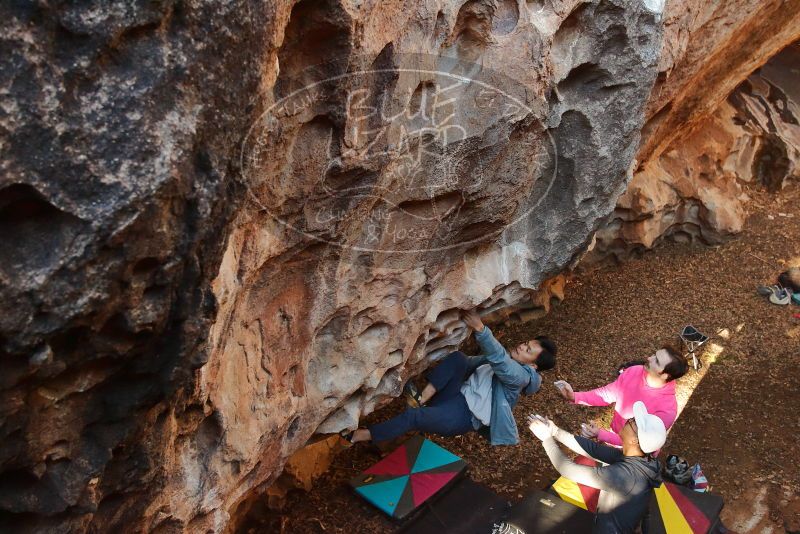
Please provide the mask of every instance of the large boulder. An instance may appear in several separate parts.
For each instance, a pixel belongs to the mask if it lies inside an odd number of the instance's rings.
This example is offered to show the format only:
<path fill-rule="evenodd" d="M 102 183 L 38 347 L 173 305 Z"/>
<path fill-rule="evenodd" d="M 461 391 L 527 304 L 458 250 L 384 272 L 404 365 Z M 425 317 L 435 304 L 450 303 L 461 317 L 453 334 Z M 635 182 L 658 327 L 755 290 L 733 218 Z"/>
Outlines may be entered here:
<path fill-rule="evenodd" d="M 188 444 L 176 452 L 219 489 L 221 512 L 275 474 L 285 459 L 314 435 L 356 427 L 360 418 L 399 394 L 406 379 L 457 347 L 467 334 L 458 310 L 481 307 L 487 315 L 523 319 L 542 312 L 559 293 L 559 281 L 544 282 L 578 259 L 599 222 L 611 209 L 627 182 L 661 45 L 660 15 L 639 1 L 534 3 L 468 1 L 464 3 L 419 5 L 399 12 L 385 5 L 368 16 L 332 2 L 322 10 L 307 2 L 296 3 L 286 30 L 274 100 L 269 101 L 245 142 L 243 169 L 247 198 L 234 223 L 214 288 L 220 310 L 211 333 L 209 363 L 201 370 L 199 389 L 226 431 L 213 455 L 195 459 Z M 336 49 L 320 50 L 315 35 L 337 35 Z M 196 504 L 186 500 L 175 513 L 185 518 L 197 514 Z M 184 493 L 186 475 L 177 471 L 171 493 Z M 230 475 L 234 464 L 242 474 Z"/>
<path fill-rule="evenodd" d="M 314 433 L 354 426 L 359 417 L 398 392 L 403 380 L 461 342 L 466 333 L 457 311 L 491 301 L 493 309 L 534 313 L 549 304 L 549 293 L 533 291 L 575 258 L 624 188 L 661 47 L 660 14 L 639 0 L 532 2 L 361 2 L 305 0 L 289 4 L 169 2 L 154 3 L 3 5 L 2 176 L 0 183 L 0 341 L 4 363 L 0 460 L 0 505 L 4 526 L 37 530 L 223 530 L 235 505 L 276 478 L 286 458 Z"/>

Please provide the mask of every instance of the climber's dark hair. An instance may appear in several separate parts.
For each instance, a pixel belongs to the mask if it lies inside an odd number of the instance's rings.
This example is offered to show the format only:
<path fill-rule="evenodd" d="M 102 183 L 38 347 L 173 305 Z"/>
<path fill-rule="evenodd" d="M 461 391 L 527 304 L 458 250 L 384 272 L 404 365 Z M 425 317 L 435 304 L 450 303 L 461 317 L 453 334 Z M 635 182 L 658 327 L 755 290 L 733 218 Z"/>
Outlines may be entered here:
<path fill-rule="evenodd" d="M 549 370 L 555 367 L 557 350 L 557 347 L 554 341 L 545 336 L 538 336 L 534 339 L 539 342 L 539 343 L 542 348 L 541 352 L 537 358 L 535 363 L 538 371 L 544 371 Z"/>

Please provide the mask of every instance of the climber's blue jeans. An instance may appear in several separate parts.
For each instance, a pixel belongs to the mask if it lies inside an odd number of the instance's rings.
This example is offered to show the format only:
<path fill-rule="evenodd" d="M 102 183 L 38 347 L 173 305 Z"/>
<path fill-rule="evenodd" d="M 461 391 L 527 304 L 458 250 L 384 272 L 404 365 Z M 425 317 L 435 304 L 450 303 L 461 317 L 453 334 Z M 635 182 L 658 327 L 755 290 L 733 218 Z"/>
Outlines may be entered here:
<path fill-rule="evenodd" d="M 428 374 L 428 381 L 437 391 L 426 406 L 418 408 L 409 408 L 399 415 L 387 421 L 368 427 L 373 441 L 381 441 L 390 440 L 412 430 L 417 430 L 447 436 L 461 435 L 474 430 L 471 412 L 460 389 L 465 377 L 467 363 L 465 355 L 460 352 L 453 352 Z"/>

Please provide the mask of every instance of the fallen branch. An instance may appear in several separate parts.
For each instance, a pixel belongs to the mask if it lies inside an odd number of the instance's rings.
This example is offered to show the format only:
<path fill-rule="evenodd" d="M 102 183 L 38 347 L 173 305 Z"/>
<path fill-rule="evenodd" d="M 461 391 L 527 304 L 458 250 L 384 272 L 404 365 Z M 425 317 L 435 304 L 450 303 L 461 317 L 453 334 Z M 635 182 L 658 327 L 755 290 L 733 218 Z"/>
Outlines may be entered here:
<path fill-rule="evenodd" d="M 314 517 L 307 520 L 312 521 L 316 521 L 319 525 L 323 531 L 326 531 L 327 530 L 324 524 L 319 518 Z"/>
<path fill-rule="evenodd" d="M 748 251 L 747 253 L 757 259 L 770 266 L 773 266 L 773 264 L 754 254 Z"/>

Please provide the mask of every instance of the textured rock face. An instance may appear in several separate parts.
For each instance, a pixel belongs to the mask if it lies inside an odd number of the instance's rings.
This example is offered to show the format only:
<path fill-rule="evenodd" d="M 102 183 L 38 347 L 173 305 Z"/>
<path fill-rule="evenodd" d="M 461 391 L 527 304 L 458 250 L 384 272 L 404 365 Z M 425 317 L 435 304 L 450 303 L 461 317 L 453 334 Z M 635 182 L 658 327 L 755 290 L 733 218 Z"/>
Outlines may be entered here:
<path fill-rule="evenodd" d="M 715 2 L 700 2 L 692 0 L 676 0 L 666 3 L 664 41 L 659 61 L 659 73 L 648 104 L 647 122 L 642 132 L 642 142 L 637 155 L 639 168 L 656 158 L 695 125 L 710 115 L 745 78 L 788 45 L 800 38 L 800 6 L 795 2 L 772 0 L 753 2 L 746 0 L 726 0 Z"/>
<path fill-rule="evenodd" d="M 730 102 L 739 112 L 737 119 L 744 122 L 743 127 L 753 134 L 752 149 L 748 146 L 742 149 L 743 155 L 749 155 L 750 150 L 755 152 L 752 164 L 745 168 L 740 157 L 735 164 L 742 169 L 738 174 L 744 180 L 753 181 L 772 191 L 781 189 L 788 179 L 800 177 L 800 70 L 800 42 L 796 42 L 783 50 L 749 78 L 730 96 Z"/>
<path fill-rule="evenodd" d="M 324 439 L 312 443 L 296 451 L 288 460 L 280 476 L 270 486 L 267 491 L 267 504 L 270 508 L 278 509 L 284 506 L 287 493 L 292 489 L 301 488 L 308 492 L 312 489 L 314 481 L 328 470 L 336 454 L 342 451 L 346 446 L 346 442 L 337 435 L 332 435 Z M 261 495 L 255 494 L 253 499 L 256 503 L 263 500 Z"/>
<path fill-rule="evenodd" d="M 213 439 L 214 419 L 204 419 L 203 408 L 189 400 L 194 370 L 206 360 L 204 345 L 216 307 L 210 283 L 217 273 L 227 223 L 236 205 L 234 155 L 250 121 L 249 107 L 258 100 L 263 50 L 270 48 L 264 25 L 274 17 L 266 3 L 180 3 L 119 2 L 115 7 L 89 3 L 3 3 L 0 7 L 0 329 L 0 530 L 68 531 L 153 528 L 156 511 L 140 523 L 151 496 L 159 491 L 169 470 L 171 440 L 184 433 L 197 443 Z"/>
<path fill-rule="evenodd" d="M 797 73 L 797 45 L 777 53 L 800 37 L 800 4 L 777 1 L 749 2 L 742 0 L 728 0 L 721 2 L 668 1 L 665 16 L 664 46 L 659 61 L 659 73 L 650 98 L 633 180 L 610 219 L 597 234 L 594 249 L 583 259 L 583 267 L 624 259 L 656 245 L 664 239 L 714 244 L 741 230 L 745 215 L 745 198 L 738 182 L 755 180 L 775 189 L 785 177 L 793 174 L 796 163 L 796 106 Z M 773 60 L 741 86 L 742 81 L 773 56 Z"/>
<path fill-rule="evenodd" d="M 217 478 L 221 495 L 246 494 L 256 481 L 269 481 L 284 459 L 314 434 L 356 427 L 360 417 L 397 394 L 408 377 L 457 347 L 467 334 L 458 310 L 481 306 L 489 314 L 524 319 L 541 312 L 562 291 L 559 280 L 542 283 L 574 260 L 624 187 L 660 47 L 660 22 L 641 2 L 557 3 L 473 2 L 416 6 L 413 10 L 356 13 L 337 3 L 311 13 L 305 3 L 295 4 L 278 57 L 281 66 L 275 96 L 247 138 L 244 169 L 248 203 L 236 219 L 214 289 L 221 307 L 210 338 L 212 350 L 199 386 L 219 414 L 225 432 L 219 451 L 204 460 L 207 476 Z M 311 35 L 345 35 L 328 57 L 316 57 Z M 230 476 L 231 464 L 239 465 L 241 477 Z M 349 54 L 344 69 L 336 54 Z"/>
<path fill-rule="evenodd" d="M 787 47 L 738 86 L 712 115 L 699 122 L 671 144 L 660 156 L 648 162 L 636 172 L 627 190 L 620 198 L 610 222 L 597 232 L 595 248 L 582 261 L 587 265 L 623 259 L 652 247 L 665 239 L 713 245 L 740 231 L 745 221 L 747 197 L 742 190 L 741 183 L 751 183 L 774 191 L 780 189 L 787 180 L 797 176 L 800 158 L 800 102 L 797 88 L 800 83 L 797 67 L 800 62 L 800 45 L 796 43 Z"/>
<path fill-rule="evenodd" d="M 3 5 L 2 170 L 0 185 L 0 338 L 3 361 L 0 494 L 3 527 L 37 530 L 222 531 L 239 503 L 274 480 L 287 457 L 315 432 L 354 426 L 359 416 L 398 392 L 404 379 L 457 345 L 465 335 L 456 310 L 485 303 L 497 317 L 514 312 L 519 319 L 546 307 L 557 283 L 536 294 L 532 290 L 574 260 L 624 187 L 656 70 L 662 25 L 640 0 L 578 1 L 359 2 L 305 1 L 291 3 L 132 3 L 116 7 Z"/>

